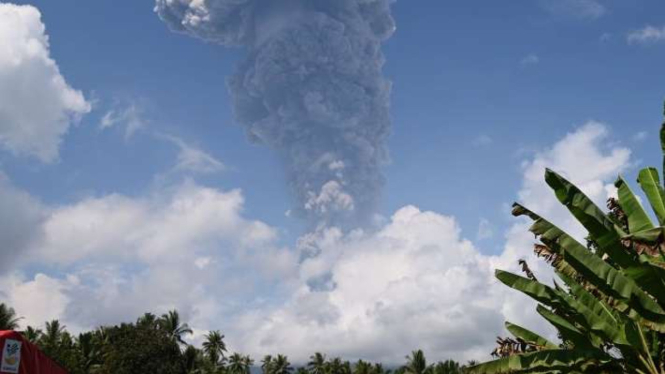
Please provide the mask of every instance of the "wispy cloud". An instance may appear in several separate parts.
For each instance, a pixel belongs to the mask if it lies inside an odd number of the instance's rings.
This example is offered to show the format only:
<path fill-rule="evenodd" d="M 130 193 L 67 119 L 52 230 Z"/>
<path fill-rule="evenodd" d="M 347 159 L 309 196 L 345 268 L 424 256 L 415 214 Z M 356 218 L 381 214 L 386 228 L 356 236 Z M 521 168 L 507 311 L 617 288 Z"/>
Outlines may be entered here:
<path fill-rule="evenodd" d="M 158 137 L 166 140 L 177 146 L 179 150 L 176 163 L 172 171 L 183 172 L 189 172 L 201 174 L 211 174 L 223 171 L 227 168 L 223 163 L 208 153 L 198 148 L 187 143 L 180 138 L 169 134 L 158 134 Z"/>
<path fill-rule="evenodd" d="M 137 103 L 133 102 L 125 105 L 116 104 L 114 108 L 107 111 L 102 117 L 100 121 L 99 128 L 102 130 L 117 126 L 124 126 L 125 135 L 125 139 L 129 139 L 138 131 L 147 127 L 148 123 L 144 116 L 142 106 Z"/>
<path fill-rule="evenodd" d="M 627 39 L 628 44 L 650 44 L 665 41 L 665 26 L 659 28 L 649 25 L 641 29 L 632 31 L 628 34 Z"/>
<path fill-rule="evenodd" d="M 633 140 L 637 142 L 641 142 L 647 139 L 648 137 L 648 132 L 644 131 L 640 131 L 633 136 Z"/>
<path fill-rule="evenodd" d="M 598 19 L 607 13 L 606 7 L 596 0 L 541 0 L 541 3 L 544 8 L 551 13 L 555 14 L 583 19 Z"/>
<path fill-rule="evenodd" d="M 523 66 L 534 65 L 539 63 L 540 59 L 538 55 L 532 53 L 524 57 L 519 63 Z"/>
<path fill-rule="evenodd" d="M 480 147 L 487 146 L 493 143 L 493 138 L 485 134 L 482 134 L 473 140 L 472 144 L 476 147 Z"/>

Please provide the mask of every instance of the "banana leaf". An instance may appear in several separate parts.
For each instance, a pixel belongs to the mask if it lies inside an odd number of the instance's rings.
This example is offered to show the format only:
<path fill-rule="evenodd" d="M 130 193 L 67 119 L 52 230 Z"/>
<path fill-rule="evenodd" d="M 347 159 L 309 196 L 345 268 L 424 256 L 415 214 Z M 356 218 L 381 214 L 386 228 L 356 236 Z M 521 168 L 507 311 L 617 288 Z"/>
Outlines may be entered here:
<path fill-rule="evenodd" d="M 546 181 L 554 190 L 559 199 L 588 230 L 589 234 L 603 251 L 609 255 L 612 260 L 622 268 L 626 270 L 624 274 L 644 287 L 651 296 L 655 297 L 661 307 L 665 308 L 665 281 L 651 265 L 640 262 L 636 253 L 629 254 L 623 246 L 621 239 L 626 234 L 613 224 L 593 202 L 576 187 L 556 173 L 548 169 L 546 173 Z"/>
<path fill-rule="evenodd" d="M 584 351 L 556 349 L 533 352 L 511 356 L 492 361 L 467 368 L 465 373 L 470 374 L 524 373 L 531 373 L 554 372 L 560 371 L 565 372 L 570 372 L 576 368 L 583 370 L 596 366 L 601 366 L 611 361 L 611 357 L 599 350 L 588 350 Z"/>
<path fill-rule="evenodd" d="M 585 349 L 598 348 L 602 342 L 598 339 L 587 334 L 579 329 L 565 318 L 558 315 L 541 305 L 538 305 L 536 311 L 544 318 L 557 329 L 563 340 L 572 343 L 576 348 Z"/>
<path fill-rule="evenodd" d="M 558 349 L 558 346 L 555 344 L 535 333 L 527 329 L 512 323 L 506 321 L 505 326 L 508 331 L 517 338 L 519 338 L 530 344 L 548 349 Z"/>
<path fill-rule="evenodd" d="M 636 261 L 632 257 L 621 245 L 621 237 L 626 235 L 601 209 L 578 188 L 560 175 L 550 169 L 546 169 L 545 178 L 546 182 L 554 191 L 557 198 L 576 218 L 587 230 L 590 236 L 598 246 L 601 251 L 611 256 L 613 261 L 623 267 L 635 266 Z"/>
<path fill-rule="evenodd" d="M 648 167 L 641 170 L 639 173 L 637 181 L 649 201 L 651 207 L 661 225 L 665 225 L 665 191 L 663 187 L 660 183 L 659 176 L 657 169 L 652 167 Z"/>
<path fill-rule="evenodd" d="M 633 308 L 637 314 L 644 319 L 651 322 L 654 328 L 661 332 L 665 332 L 665 311 L 645 292 L 636 284 L 634 280 L 628 277 L 599 258 L 591 254 L 587 251 L 572 246 L 566 247 L 562 245 L 565 254 L 564 257 L 568 263 L 580 273 L 587 280 L 607 295 L 621 300 Z"/>
<path fill-rule="evenodd" d="M 595 313 L 591 308 L 562 291 L 559 291 L 559 297 L 567 303 L 571 312 L 581 317 L 582 321 L 581 325 L 591 333 L 615 344 L 620 345 L 627 345 L 628 343 L 625 336 L 625 332 L 621 330 L 621 325 L 612 317 L 606 314 L 600 315 Z"/>
<path fill-rule="evenodd" d="M 612 325 L 618 325 L 622 322 L 615 313 L 612 307 L 611 307 L 603 300 L 608 298 L 598 290 L 595 290 L 596 294 L 593 294 L 586 289 L 576 281 L 564 274 L 557 272 L 557 274 L 569 288 L 570 294 L 578 301 L 591 309 L 592 312 L 597 315 L 602 316 L 607 319 Z"/>
<path fill-rule="evenodd" d="M 527 295 L 541 303 L 551 307 L 557 307 L 561 305 L 561 301 L 554 290 L 549 287 L 538 282 L 509 272 L 497 269 L 494 276 L 506 285 Z"/>
<path fill-rule="evenodd" d="M 661 149 L 662 152 L 664 156 L 663 157 L 663 173 L 665 173 L 665 124 L 664 122 L 661 127 L 660 133 Z M 665 174 L 664 175 L 664 183 L 665 181 Z"/>
<path fill-rule="evenodd" d="M 630 232 L 638 232 L 654 228 L 654 226 L 645 210 L 643 208 L 629 186 L 622 177 L 619 177 L 614 185 L 618 188 L 619 204 L 627 216 L 629 229 Z"/>

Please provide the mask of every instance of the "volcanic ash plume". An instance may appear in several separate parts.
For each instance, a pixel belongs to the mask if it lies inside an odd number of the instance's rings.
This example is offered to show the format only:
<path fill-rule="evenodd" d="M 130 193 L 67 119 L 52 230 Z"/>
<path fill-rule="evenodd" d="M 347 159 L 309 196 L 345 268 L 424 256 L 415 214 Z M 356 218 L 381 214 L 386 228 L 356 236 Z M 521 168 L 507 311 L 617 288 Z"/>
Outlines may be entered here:
<path fill-rule="evenodd" d="M 248 48 L 248 56 L 228 82 L 238 123 L 245 127 L 250 139 L 269 146 L 276 150 L 284 160 L 290 183 L 297 197 L 298 205 L 295 212 L 318 223 L 344 226 L 366 223 L 373 213 L 383 182 L 381 168 L 387 161 L 386 139 L 390 130 L 389 105 L 391 83 L 382 76 L 383 57 L 380 44 L 391 36 L 395 27 L 390 11 L 390 0 L 156 0 L 156 12 L 173 30 L 227 46 L 242 46 Z"/>

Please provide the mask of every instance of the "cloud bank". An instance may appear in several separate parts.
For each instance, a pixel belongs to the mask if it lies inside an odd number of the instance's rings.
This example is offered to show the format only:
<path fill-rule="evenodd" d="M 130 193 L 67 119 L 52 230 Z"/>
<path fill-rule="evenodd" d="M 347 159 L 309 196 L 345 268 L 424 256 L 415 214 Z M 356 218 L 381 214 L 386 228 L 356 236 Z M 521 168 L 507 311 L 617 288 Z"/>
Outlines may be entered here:
<path fill-rule="evenodd" d="M 28 323 L 41 323 L 45 317 L 59 317 L 70 327 L 84 328 L 131 319 L 146 311 L 162 312 L 177 307 L 195 329 L 195 343 L 207 329 L 221 329 L 226 335 L 231 349 L 259 356 L 284 352 L 295 362 L 304 362 L 315 350 L 352 359 L 361 358 L 399 364 L 410 349 L 423 348 L 430 358 L 487 359 L 495 336 L 503 333 L 503 321 L 508 319 L 554 337 L 552 330 L 539 318 L 531 300 L 497 283 L 493 277 L 495 267 L 518 272 L 517 260 L 526 258 L 541 280 L 552 279 L 549 267 L 532 256 L 533 237 L 527 230 L 530 223 L 518 219 L 505 233 L 504 251 L 497 256 L 484 255 L 479 245 L 461 236 L 456 217 L 408 206 L 398 210 L 377 232 L 345 231 L 331 227 L 303 236 L 294 248 L 280 245 L 278 229 L 243 216 L 243 197 L 239 190 L 221 191 L 186 179 L 135 198 L 114 194 L 80 200 L 72 205 L 36 208 L 42 234 L 37 242 L 23 242 L 23 265 L 57 264 L 58 273 L 32 276 L 6 270 L 0 281 L 9 299 Z M 607 146 L 610 133 L 605 125 L 590 121 L 524 162 L 522 186 L 517 199 L 578 237 L 584 237 L 584 229 L 562 208 L 543 181 L 544 167 L 551 167 L 563 173 L 601 205 L 608 196 L 613 178 L 630 165 L 630 151 L 620 146 Z M 40 299 L 49 304 L 49 313 L 34 307 Z"/>
<path fill-rule="evenodd" d="M 71 327 L 89 327 L 104 323 L 115 323 L 151 310 L 164 310 L 178 306 L 193 322 L 205 314 L 206 304 L 218 311 L 225 305 L 252 299 L 261 290 L 278 290 L 280 286 L 271 286 L 269 282 L 288 276 L 297 264 L 292 253 L 276 244 L 276 230 L 261 222 L 243 218 L 242 211 L 244 200 L 239 190 L 225 191 L 204 187 L 192 181 L 185 180 L 140 197 L 132 197 L 116 194 L 87 198 L 70 205 L 43 208 L 40 212 L 44 218 L 38 227 L 21 227 L 21 232 L 32 230 L 43 233 L 37 240 L 21 242 L 22 266 L 34 264 L 59 269 L 63 276 L 40 274 L 29 280 L 21 273 L 5 272 L 6 296 L 30 324 L 42 323 L 42 308 L 20 307 L 35 304 L 44 296 L 39 290 L 46 292 L 60 304 L 50 308 Z M 52 289 L 38 286 L 44 283 L 58 285 Z M 215 313 L 206 319 L 206 327 L 212 323 Z M 32 286 L 35 290 L 27 294 L 22 291 Z"/>
<path fill-rule="evenodd" d="M 526 258 L 542 280 L 553 279 L 549 267 L 532 255 L 534 239 L 528 231 L 529 222 L 519 220 L 508 230 L 503 254 L 496 256 L 483 255 L 478 247 L 460 235 L 460 229 L 454 217 L 407 206 L 396 212 L 386 226 L 376 233 L 346 235 L 334 230 L 320 234 L 314 239 L 323 251 L 320 256 L 307 260 L 300 267 L 300 286 L 290 300 L 278 311 L 243 317 L 244 349 L 256 354 L 285 350 L 296 359 L 305 361 L 307 352 L 316 350 L 351 358 L 370 358 L 398 364 L 407 350 L 421 348 L 431 357 L 465 359 L 487 358 L 495 336 L 502 333 L 504 320 L 508 319 L 557 337 L 535 312 L 535 304 L 529 299 L 499 284 L 493 277 L 495 267 L 518 272 L 517 260 Z M 607 126 L 590 121 L 523 164 L 523 185 L 518 195 L 519 200 L 578 237 L 584 237 L 583 229 L 560 205 L 543 180 L 545 166 L 552 167 L 566 175 L 603 206 L 612 179 L 628 166 L 630 151 L 620 147 L 610 148 L 603 146 L 609 135 Z M 308 281 L 329 271 L 329 289 L 317 290 L 307 286 Z"/>

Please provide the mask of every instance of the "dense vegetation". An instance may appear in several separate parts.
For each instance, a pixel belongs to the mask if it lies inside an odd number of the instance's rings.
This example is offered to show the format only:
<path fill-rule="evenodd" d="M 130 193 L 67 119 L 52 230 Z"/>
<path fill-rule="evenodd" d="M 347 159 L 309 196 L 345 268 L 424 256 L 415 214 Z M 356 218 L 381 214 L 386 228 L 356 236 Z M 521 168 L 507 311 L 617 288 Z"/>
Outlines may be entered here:
<path fill-rule="evenodd" d="M 589 234 L 584 245 L 542 217 L 518 204 L 514 204 L 513 215 L 526 216 L 535 221 L 530 229 L 541 241 L 535 245 L 535 253 L 551 265 L 560 280 L 549 286 L 539 282 L 526 263 L 521 260 L 525 277 L 498 270 L 495 276 L 504 284 L 529 296 L 539 303 L 537 310 L 542 317 L 555 327 L 562 342 L 556 344 L 535 333 L 507 321 L 506 326 L 514 338 L 498 338 L 498 346 L 494 353 L 496 360 L 469 368 L 467 373 L 636 373 L 665 374 L 665 191 L 657 169 L 649 167 L 640 171 L 637 180 L 647 201 L 642 202 L 622 177 L 617 178 L 618 198 L 610 198 L 607 204 L 608 211 L 602 210 L 575 186 L 554 171 L 546 170 L 545 179 L 558 199 L 585 228 Z M 654 223 L 642 205 L 650 205 L 653 212 Z M 662 148 L 665 154 L 665 124 L 661 130 Z"/>
<path fill-rule="evenodd" d="M 463 367 L 457 362 L 450 360 L 429 365 L 422 351 L 418 350 L 407 356 L 405 365 L 391 370 L 378 363 L 371 363 L 360 360 L 353 364 L 338 358 L 329 359 L 321 353 L 314 353 L 306 365 L 295 368 L 285 355 L 265 356 L 258 363 L 246 355 L 235 353 L 228 355 L 224 337 L 218 330 L 209 332 L 200 348 L 187 344 L 184 338 L 193 332 L 186 324 L 181 322 L 179 315 L 175 310 L 158 317 L 148 312 L 133 323 L 110 327 L 101 327 L 93 331 L 82 333 L 74 337 L 57 320 L 46 323 L 43 329 L 28 327 L 21 332 L 26 339 L 36 344 L 50 357 L 73 374 L 250 374 L 253 368 L 260 368 L 261 374 L 462 374 Z M 0 303 L 0 330 L 18 330 L 20 320 L 13 309 Z"/>

